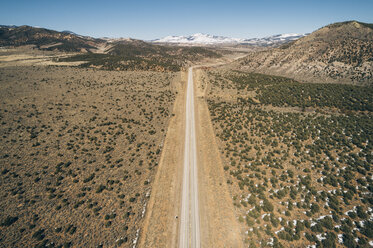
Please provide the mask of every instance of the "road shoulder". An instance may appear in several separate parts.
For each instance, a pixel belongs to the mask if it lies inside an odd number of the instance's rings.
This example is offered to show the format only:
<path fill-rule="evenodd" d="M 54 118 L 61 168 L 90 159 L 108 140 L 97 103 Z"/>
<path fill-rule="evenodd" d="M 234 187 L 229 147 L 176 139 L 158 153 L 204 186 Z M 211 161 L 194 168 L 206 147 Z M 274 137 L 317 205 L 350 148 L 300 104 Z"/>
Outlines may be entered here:
<path fill-rule="evenodd" d="M 229 192 L 225 177 L 221 159 L 217 144 L 215 140 L 215 136 L 207 104 L 204 97 L 206 84 L 202 88 L 200 75 L 204 72 L 200 69 L 195 69 L 194 79 L 195 87 L 195 101 L 197 149 L 198 165 L 198 174 L 200 207 L 201 225 L 201 237 L 202 247 L 243 247 L 243 242 L 241 234 L 240 226 L 234 212 L 233 202 Z"/>
<path fill-rule="evenodd" d="M 158 170 L 154 181 L 145 219 L 144 227 L 141 233 L 139 247 L 177 247 L 178 229 L 178 224 L 179 220 L 174 217 L 179 215 L 181 184 L 182 176 L 185 128 L 185 100 L 186 92 L 187 72 L 181 72 L 181 77 L 179 82 L 175 82 L 175 86 L 178 93 L 174 105 L 173 112 L 174 116 L 170 120 Z"/>

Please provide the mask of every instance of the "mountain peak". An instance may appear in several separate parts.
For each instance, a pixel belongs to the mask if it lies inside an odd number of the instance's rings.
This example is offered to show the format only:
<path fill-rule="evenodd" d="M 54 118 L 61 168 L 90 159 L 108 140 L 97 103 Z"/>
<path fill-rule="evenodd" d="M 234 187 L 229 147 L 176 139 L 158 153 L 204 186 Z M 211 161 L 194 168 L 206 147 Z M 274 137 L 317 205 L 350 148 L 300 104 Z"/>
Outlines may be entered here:
<path fill-rule="evenodd" d="M 255 38 L 247 39 L 227 37 L 223 36 L 219 36 L 202 33 L 197 33 L 187 36 L 167 36 L 163 38 L 153 40 L 150 42 L 157 43 L 182 44 L 201 45 L 210 45 L 233 44 L 244 44 L 258 46 L 268 46 L 279 45 L 291 41 L 295 40 L 302 37 L 307 34 L 297 34 L 293 33 L 283 34 L 279 34 L 267 37 L 261 38 Z"/>
<path fill-rule="evenodd" d="M 373 29 L 373 24 L 361 22 L 354 20 L 350 20 L 352 21 L 339 22 L 330 24 L 322 28 L 333 28 L 346 27 L 348 26 L 356 28 L 367 27 Z"/>
<path fill-rule="evenodd" d="M 152 42 L 156 43 L 160 43 L 187 44 L 201 44 L 210 45 L 215 44 L 232 43 L 236 43 L 242 40 L 243 39 L 232 38 L 221 36 L 216 36 L 208 34 L 202 33 L 197 33 L 187 36 L 167 36 L 163 38 L 153 40 Z"/>

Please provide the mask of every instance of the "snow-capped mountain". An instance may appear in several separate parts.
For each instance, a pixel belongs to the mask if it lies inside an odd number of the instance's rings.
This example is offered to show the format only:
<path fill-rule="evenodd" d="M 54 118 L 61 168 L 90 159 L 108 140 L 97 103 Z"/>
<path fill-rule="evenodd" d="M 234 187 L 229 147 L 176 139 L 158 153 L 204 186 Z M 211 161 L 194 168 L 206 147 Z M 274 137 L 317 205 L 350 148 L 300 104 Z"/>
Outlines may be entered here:
<path fill-rule="evenodd" d="M 278 45 L 300 38 L 308 34 L 282 34 L 261 38 L 253 38 L 249 39 L 235 38 L 221 36 L 217 36 L 206 34 L 198 33 L 188 36 L 169 36 L 159 39 L 152 40 L 151 42 L 156 43 L 167 43 L 178 44 L 201 45 L 207 45 L 230 44 L 243 44 L 261 46 L 265 46 Z"/>
<path fill-rule="evenodd" d="M 258 46 L 265 46 L 280 45 L 291 41 L 296 40 L 309 34 L 298 34 L 292 33 L 290 34 L 280 34 L 262 38 L 257 38 L 245 39 L 241 44 L 255 45 Z"/>
<path fill-rule="evenodd" d="M 198 33 L 188 36 L 169 36 L 159 39 L 154 40 L 151 42 L 158 43 L 173 43 L 194 44 L 213 44 L 232 43 L 239 43 L 243 41 L 244 39 L 235 38 L 231 38 L 222 36 L 215 36 L 207 34 Z"/>
<path fill-rule="evenodd" d="M 132 41 L 135 39 L 129 38 L 123 38 L 125 37 L 117 38 L 107 37 L 103 37 L 100 39 L 107 41 L 109 43 L 119 42 L 128 41 Z"/>

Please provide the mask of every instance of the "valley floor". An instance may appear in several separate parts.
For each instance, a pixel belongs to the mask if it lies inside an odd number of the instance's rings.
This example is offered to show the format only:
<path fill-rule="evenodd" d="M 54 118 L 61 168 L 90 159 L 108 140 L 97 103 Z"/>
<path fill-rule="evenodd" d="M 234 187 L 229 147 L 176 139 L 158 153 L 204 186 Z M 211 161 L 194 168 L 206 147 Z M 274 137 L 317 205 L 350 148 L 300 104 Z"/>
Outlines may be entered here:
<path fill-rule="evenodd" d="M 54 55 L 28 51 L 24 57 L 10 51 L 0 51 L 0 189 L 0 246 L 16 246 L 137 247 L 178 247 L 180 236 L 186 128 L 188 72 L 112 71 L 83 68 L 52 66 Z M 373 92 L 372 88 L 349 85 L 301 83 L 288 78 L 238 71 L 231 67 L 222 65 L 237 55 L 231 54 L 222 59 L 205 60 L 205 65 L 193 68 L 193 90 L 200 227 L 200 247 L 304 247 L 318 245 L 325 247 L 370 247 L 373 243 L 372 175 L 373 127 Z"/>
<path fill-rule="evenodd" d="M 0 182 L 1 190 L 0 209 L 0 246 L 9 247 L 32 247 L 48 245 L 53 246 L 96 247 L 100 245 L 110 247 L 122 245 L 131 246 L 137 241 L 162 150 L 162 146 L 176 93 L 174 85 L 178 83 L 179 73 L 144 72 L 119 72 L 65 67 L 23 66 L 0 68 L 0 138 Z"/>

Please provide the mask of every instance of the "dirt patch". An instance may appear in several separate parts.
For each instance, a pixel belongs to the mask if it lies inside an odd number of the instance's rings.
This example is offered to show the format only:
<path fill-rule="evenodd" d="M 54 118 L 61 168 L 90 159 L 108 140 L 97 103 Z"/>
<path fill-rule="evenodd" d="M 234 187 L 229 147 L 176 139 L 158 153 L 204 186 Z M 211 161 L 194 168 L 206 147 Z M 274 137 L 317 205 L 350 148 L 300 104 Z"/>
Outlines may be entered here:
<path fill-rule="evenodd" d="M 174 217 L 179 215 L 180 204 L 181 196 L 180 198 L 182 175 L 185 128 L 185 104 L 187 73 L 182 71 L 180 80 L 173 85 L 178 92 L 172 112 L 173 116 L 170 121 L 158 170 L 155 179 L 150 199 L 146 216 L 144 228 L 141 234 L 140 241 L 140 247 L 176 247 L 177 241 L 178 225 L 179 219 Z"/>
<path fill-rule="evenodd" d="M 4 48 L 0 49 L 0 68 L 8 67 L 21 66 L 33 66 L 48 65 L 71 66 L 78 66 L 85 62 L 84 61 L 64 62 L 58 62 L 58 59 L 73 55 L 75 53 L 67 53 L 50 51 L 46 51 L 35 49 L 31 46 L 21 46 L 23 47 L 11 48 Z"/>
<path fill-rule="evenodd" d="M 224 173 L 219 151 L 215 141 L 215 137 L 207 104 L 204 98 L 204 87 L 200 86 L 201 80 L 201 70 L 197 69 L 195 73 L 196 95 L 196 118 L 197 140 L 197 148 L 200 197 L 200 206 L 202 247 L 243 247 L 243 239 L 240 234 L 241 230 L 234 212 L 233 202 L 230 196 Z"/>

